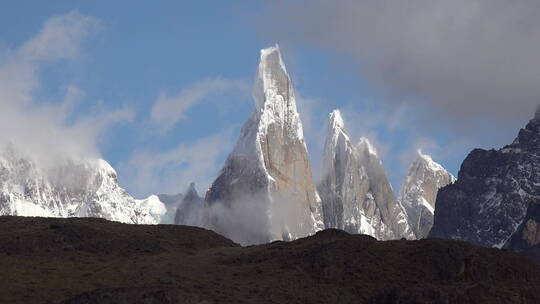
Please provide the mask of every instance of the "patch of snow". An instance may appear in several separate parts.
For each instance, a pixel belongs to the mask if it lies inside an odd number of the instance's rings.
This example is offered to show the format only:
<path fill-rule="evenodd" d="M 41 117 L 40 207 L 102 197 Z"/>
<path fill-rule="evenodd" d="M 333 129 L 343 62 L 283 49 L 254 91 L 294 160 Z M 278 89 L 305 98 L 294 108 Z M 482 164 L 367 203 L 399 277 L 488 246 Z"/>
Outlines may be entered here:
<path fill-rule="evenodd" d="M 24 200 L 16 200 L 14 203 L 15 207 L 17 211 L 17 215 L 22 216 L 26 216 L 47 217 L 56 217 L 53 213 L 38 205 L 34 203 Z"/>

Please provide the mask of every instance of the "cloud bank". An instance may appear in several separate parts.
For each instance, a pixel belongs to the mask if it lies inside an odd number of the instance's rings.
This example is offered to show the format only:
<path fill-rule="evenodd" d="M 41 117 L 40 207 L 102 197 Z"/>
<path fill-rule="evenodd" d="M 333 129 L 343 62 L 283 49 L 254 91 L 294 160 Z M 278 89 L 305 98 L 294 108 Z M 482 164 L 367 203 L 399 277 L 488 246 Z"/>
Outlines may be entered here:
<path fill-rule="evenodd" d="M 402 1 L 340 0 L 336 1 L 314 0 L 310 1 L 274 1 L 268 4 L 270 13 L 265 31 L 274 39 L 307 44 L 338 52 L 350 56 L 359 72 L 386 95 L 385 101 L 393 105 L 401 103 L 419 106 L 426 111 L 426 122 L 446 122 L 457 129 L 489 122 L 524 120 L 531 117 L 540 102 L 540 62 L 537 58 L 540 51 L 540 1 L 472 0 L 440 0 L 424 1 L 420 0 Z"/>

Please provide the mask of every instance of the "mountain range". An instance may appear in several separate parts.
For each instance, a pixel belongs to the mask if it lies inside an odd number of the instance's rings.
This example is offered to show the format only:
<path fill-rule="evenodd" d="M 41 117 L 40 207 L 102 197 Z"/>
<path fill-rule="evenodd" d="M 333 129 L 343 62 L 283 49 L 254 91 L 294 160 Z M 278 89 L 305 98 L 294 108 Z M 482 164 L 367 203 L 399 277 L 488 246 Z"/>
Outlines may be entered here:
<path fill-rule="evenodd" d="M 293 84 L 284 64 L 278 45 L 262 50 L 253 88 L 254 110 L 241 129 L 238 140 L 209 189 L 200 196 L 193 183 L 180 195 L 152 195 L 145 199 L 135 199 L 119 185 L 115 170 L 103 159 L 67 158 L 52 165 L 43 165 L 11 143 L 3 143 L 0 147 L 0 215 L 60 217 L 96 217 L 132 224 L 154 224 L 165 223 L 209 228 L 241 244 L 257 244 L 280 240 L 288 241 L 311 235 L 324 228 L 338 228 L 354 234 L 366 234 L 381 240 L 425 238 L 429 236 L 463 240 L 484 246 L 504 247 L 516 250 L 526 250 L 540 244 L 540 209 L 537 204 L 540 193 L 540 114 L 536 114 L 512 144 L 498 150 L 475 150 L 464 160 L 457 179 L 429 156 L 419 151 L 411 164 L 397 196 L 388 180 L 381 157 L 368 138 L 353 139 L 348 132 L 340 110 L 334 110 L 328 116 L 326 136 L 319 180 L 314 180 L 310 158 L 304 137 L 302 123 L 298 112 Z"/>
<path fill-rule="evenodd" d="M 521 129 L 513 142 L 499 150 L 491 150 L 475 149 L 466 157 L 461 166 L 457 181 L 450 185 L 444 187 L 438 192 L 433 229 L 429 236 L 443 238 L 464 240 L 482 246 L 505 248 L 521 251 L 540 245 L 540 111 L 537 111 L 526 127 Z"/>

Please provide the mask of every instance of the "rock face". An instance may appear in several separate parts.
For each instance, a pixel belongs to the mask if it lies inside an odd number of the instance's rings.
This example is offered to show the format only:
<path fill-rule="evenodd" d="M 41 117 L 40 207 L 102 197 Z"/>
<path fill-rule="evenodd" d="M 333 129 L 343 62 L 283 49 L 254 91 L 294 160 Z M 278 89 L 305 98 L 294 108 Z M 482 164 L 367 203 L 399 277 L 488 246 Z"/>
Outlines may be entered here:
<path fill-rule="evenodd" d="M 311 234 L 323 227 L 320 211 L 320 205 L 312 179 L 312 173 L 292 85 L 280 55 L 279 48 L 275 46 L 261 51 L 260 63 L 257 71 L 253 93 L 257 108 L 242 128 L 240 137 L 219 175 L 206 194 L 205 222 L 213 229 L 239 242 L 246 243 L 260 243 L 272 240 L 293 239 Z"/>
<path fill-rule="evenodd" d="M 24 155 L 12 145 L 6 144 L 0 147 L 0 215 L 44 216 L 49 217 L 98 217 L 126 223 L 147 224 L 157 224 L 166 210 L 156 195 L 143 200 L 136 200 L 118 185 L 116 172 L 107 162 L 101 159 L 79 160 L 66 160 L 62 163 L 45 168 L 40 166 L 29 157 Z"/>
<path fill-rule="evenodd" d="M 456 183 L 446 186 L 440 190 L 437 199 L 434 224 L 429 236 L 455 239 L 460 239 L 484 246 L 491 246 L 502 247 L 508 242 L 508 246 L 515 246 L 520 243 L 519 247 L 536 245 L 540 241 L 537 236 L 538 228 L 538 204 L 540 204 L 540 116 L 538 112 L 525 128 L 520 130 L 518 136 L 513 143 L 499 150 L 489 150 L 475 149 L 467 157 L 462 164 Z M 519 242 L 516 238 L 522 238 L 524 242 Z"/>
<path fill-rule="evenodd" d="M 357 145 L 353 145 L 345 129 L 343 120 L 339 110 L 334 110 L 329 116 L 328 132 L 325 143 L 324 156 L 322 166 L 322 178 L 318 188 L 322 201 L 325 228 L 338 228 L 351 233 L 367 234 L 382 240 L 394 239 L 403 237 L 413 238 L 412 232 L 408 226 L 403 209 L 394 197 L 393 192 L 381 162 L 375 150 L 366 138 L 362 138 Z"/>
<path fill-rule="evenodd" d="M 427 236 L 433 225 L 433 220 L 437 194 L 439 189 L 451 183 L 455 182 L 455 177 L 444 169 L 441 165 L 433 161 L 429 155 L 422 154 L 422 152 L 418 150 L 418 156 L 409 168 L 407 176 L 401 187 L 399 199 L 406 212 L 409 224 L 416 238 L 421 239 Z"/>
<path fill-rule="evenodd" d="M 199 226 L 201 225 L 202 213 L 202 209 L 204 201 L 199 195 L 195 188 L 195 184 L 191 183 L 185 193 L 181 202 L 177 207 L 175 216 L 174 220 L 174 224 L 180 225 Z"/>
<path fill-rule="evenodd" d="M 540 231 L 540 203 L 530 203 L 526 215 L 521 224 L 506 244 L 505 247 L 518 251 L 527 251 L 529 248 L 538 247 L 536 251 L 540 253 Z M 537 259 L 540 259 L 540 254 L 537 254 Z"/>

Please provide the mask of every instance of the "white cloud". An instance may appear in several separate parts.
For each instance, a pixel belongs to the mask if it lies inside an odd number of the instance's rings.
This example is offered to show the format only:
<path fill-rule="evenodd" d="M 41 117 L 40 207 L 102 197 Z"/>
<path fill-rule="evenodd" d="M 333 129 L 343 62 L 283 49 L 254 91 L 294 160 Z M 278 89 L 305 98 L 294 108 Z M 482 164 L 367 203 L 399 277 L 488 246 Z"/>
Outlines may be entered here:
<path fill-rule="evenodd" d="M 191 144 L 181 144 L 171 150 L 163 152 L 146 149 L 135 151 L 129 160 L 120 163 L 118 170 L 122 184 L 132 191 L 131 193 L 139 197 L 145 197 L 151 194 L 160 193 L 174 194 L 184 190 L 190 182 L 195 182 L 199 190 L 206 190 L 223 164 L 223 157 L 231 150 L 234 140 L 230 130 L 200 139 Z"/>
<path fill-rule="evenodd" d="M 0 142 L 4 143 L 9 142 L 31 157 L 41 165 L 53 164 L 58 158 L 73 157 L 99 157 L 98 141 L 104 130 L 117 122 L 132 119 L 133 113 L 130 109 L 110 110 L 89 106 L 96 111 L 92 115 L 75 117 L 73 111 L 84 95 L 82 91 L 72 84 L 65 84 L 65 97 L 61 100 L 51 101 L 35 94 L 41 83 L 40 69 L 43 63 L 76 60 L 80 55 L 83 43 L 88 36 L 101 28 L 100 22 L 95 18 L 81 15 L 76 10 L 67 14 L 53 17 L 45 22 L 40 32 L 17 49 L 5 50 L 0 65 Z"/>
<path fill-rule="evenodd" d="M 184 118 L 186 111 L 196 104 L 213 95 L 229 93 L 245 94 L 247 90 L 247 86 L 243 81 L 220 78 L 214 78 L 197 82 L 183 89 L 176 96 L 170 96 L 164 93 L 160 95 L 153 105 L 150 118 L 152 122 L 161 132 L 165 132 L 171 129 L 176 123 Z"/>

